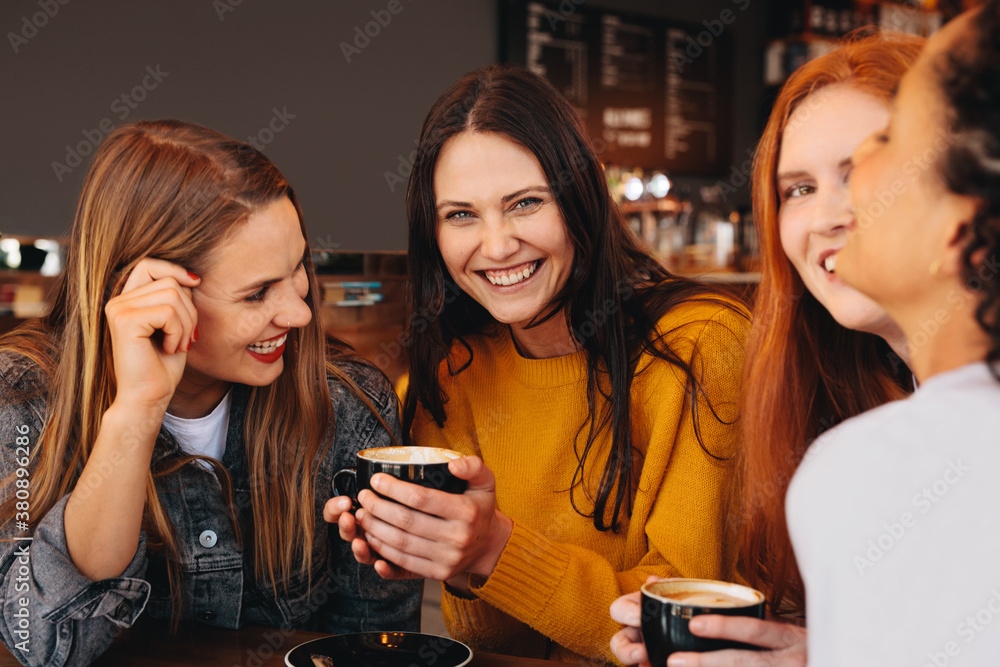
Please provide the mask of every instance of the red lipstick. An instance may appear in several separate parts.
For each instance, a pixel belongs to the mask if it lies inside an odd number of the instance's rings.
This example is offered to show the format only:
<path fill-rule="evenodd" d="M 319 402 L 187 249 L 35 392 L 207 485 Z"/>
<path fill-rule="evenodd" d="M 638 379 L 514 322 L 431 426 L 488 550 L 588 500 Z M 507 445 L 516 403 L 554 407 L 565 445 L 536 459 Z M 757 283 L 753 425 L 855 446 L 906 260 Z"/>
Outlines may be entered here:
<path fill-rule="evenodd" d="M 257 360 L 268 364 L 273 363 L 281 357 L 285 348 L 285 343 L 283 343 L 273 351 L 267 354 L 261 354 L 248 349 L 248 353 Z"/>

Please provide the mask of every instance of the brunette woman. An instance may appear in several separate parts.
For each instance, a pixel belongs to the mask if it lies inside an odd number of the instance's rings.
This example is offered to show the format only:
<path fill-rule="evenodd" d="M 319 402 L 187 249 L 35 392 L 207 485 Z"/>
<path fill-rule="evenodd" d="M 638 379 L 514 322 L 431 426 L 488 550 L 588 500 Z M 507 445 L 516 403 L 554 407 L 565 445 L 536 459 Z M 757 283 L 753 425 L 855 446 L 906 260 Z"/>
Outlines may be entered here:
<path fill-rule="evenodd" d="M 248 623 L 339 632 L 418 628 L 420 588 L 418 582 L 381 582 L 367 569 L 358 569 L 346 545 L 330 540 L 321 513 L 335 468 L 350 464 L 357 449 L 391 443 L 396 438 L 398 406 L 389 383 L 379 372 L 342 351 L 328 349 L 316 313 L 320 301 L 298 200 L 280 171 L 260 151 L 201 126 L 172 121 L 129 124 L 112 132 L 97 152 L 81 193 L 65 269 L 50 314 L 0 339 L 0 424 L 2 492 L 0 567 L 4 611 L 0 631 L 4 644 L 26 665 L 84 665 L 103 653 L 119 628 L 128 627 L 140 616 L 195 620 L 230 629 Z M 30 613 L 30 645 L 25 642 L 15 603 Z"/>
<path fill-rule="evenodd" d="M 744 308 L 708 287 L 670 275 L 638 247 L 609 193 L 605 173 L 581 122 L 566 100 L 540 77 L 520 68 L 495 66 L 466 75 L 438 99 L 425 121 L 407 198 L 413 302 L 421 309 L 411 321 L 411 368 L 404 429 L 415 443 L 448 447 L 470 455 L 449 464 L 454 473 L 469 481 L 469 490 L 459 498 L 383 477 L 372 478 L 379 492 L 403 505 L 362 492 L 357 517 L 365 542 L 341 498 L 327 505 L 360 560 L 371 561 L 370 545 L 384 558 L 375 565 L 388 578 L 418 575 L 447 581 L 442 607 L 450 634 L 483 650 L 574 660 L 612 660 L 608 643 L 616 628 L 605 609 L 620 593 L 637 588 L 649 575 L 731 578 L 736 550 L 726 534 L 737 440 L 736 401 L 748 320 Z"/>

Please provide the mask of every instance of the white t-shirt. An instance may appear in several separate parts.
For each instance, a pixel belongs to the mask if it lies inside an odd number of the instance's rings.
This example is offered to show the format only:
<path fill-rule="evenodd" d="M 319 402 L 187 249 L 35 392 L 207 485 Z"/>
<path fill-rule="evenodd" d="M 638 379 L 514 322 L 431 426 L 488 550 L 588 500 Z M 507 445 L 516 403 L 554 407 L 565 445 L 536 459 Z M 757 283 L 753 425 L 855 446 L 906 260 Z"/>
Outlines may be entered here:
<path fill-rule="evenodd" d="M 166 413 L 164 417 L 163 425 L 176 439 L 181 449 L 188 454 L 207 456 L 221 461 L 225 450 L 232 390 L 230 390 L 211 413 L 201 418 L 185 419 Z M 211 468 L 208 463 L 199 462 L 207 468 Z"/>
<path fill-rule="evenodd" d="M 983 362 L 931 377 L 910 398 L 886 405 L 847 421 L 817 439 L 794 477 L 785 500 L 789 529 L 806 590 L 810 667 L 863 665 L 925 667 L 1000 665 L 1000 385 Z"/>

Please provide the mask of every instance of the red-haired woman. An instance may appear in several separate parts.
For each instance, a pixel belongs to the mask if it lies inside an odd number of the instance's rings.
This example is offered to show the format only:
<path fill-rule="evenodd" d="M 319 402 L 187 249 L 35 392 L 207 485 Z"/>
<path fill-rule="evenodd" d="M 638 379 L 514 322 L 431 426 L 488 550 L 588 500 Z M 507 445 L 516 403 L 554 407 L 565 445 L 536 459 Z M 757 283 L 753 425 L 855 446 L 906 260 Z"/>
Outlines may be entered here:
<path fill-rule="evenodd" d="M 753 197 L 763 263 L 748 347 L 743 386 L 742 514 L 734 518 L 741 522 L 740 572 L 747 583 L 766 592 L 771 613 L 798 618 L 805 612 L 805 596 L 785 522 L 784 497 L 793 473 L 808 452 L 822 446 L 822 433 L 837 423 L 905 395 L 912 389 L 905 338 L 883 309 L 828 271 L 854 217 L 847 186 L 852 152 L 867 136 L 885 127 L 889 118 L 889 102 L 900 79 L 917 57 L 925 40 L 916 37 L 877 34 L 848 41 L 843 47 L 798 69 L 781 89 L 755 154 Z M 784 623 L 706 615 L 691 622 L 695 634 L 741 640 L 776 650 L 790 665 L 804 662 L 804 630 Z M 613 650 L 626 664 L 646 659 L 635 627 L 627 627 L 613 639 Z M 727 665 L 740 658 L 737 651 L 711 655 L 679 654 L 672 656 L 669 665 Z M 636 594 L 616 600 L 611 616 L 629 626 L 639 625 Z"/>

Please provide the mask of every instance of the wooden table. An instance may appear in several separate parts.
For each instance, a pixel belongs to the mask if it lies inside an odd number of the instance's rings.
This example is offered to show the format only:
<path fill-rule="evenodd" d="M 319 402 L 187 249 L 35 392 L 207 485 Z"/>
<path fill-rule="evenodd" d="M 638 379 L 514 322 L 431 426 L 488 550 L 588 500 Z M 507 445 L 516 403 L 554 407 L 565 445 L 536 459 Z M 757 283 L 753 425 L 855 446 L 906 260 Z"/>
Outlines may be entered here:
<path fill-rule="evenodd" d="M 299 644 L 325 635 L 311 632 L 258 627 L 250 627 L 239 630 L 224 630 L 198 624 L 183 625 L 176 635 L 170 635 L 165 623 L 142 621 L 120 636 L 106 653 L 93 663 L 95 667 L 190 667 L 195 666 L 232 667 L 284 667 L 284 654 Z M 476 652 L 468 667 L 551 667 L 556 662 Z M 0 644 L 0 667 L 17 667 L 20 663 Z"/>

